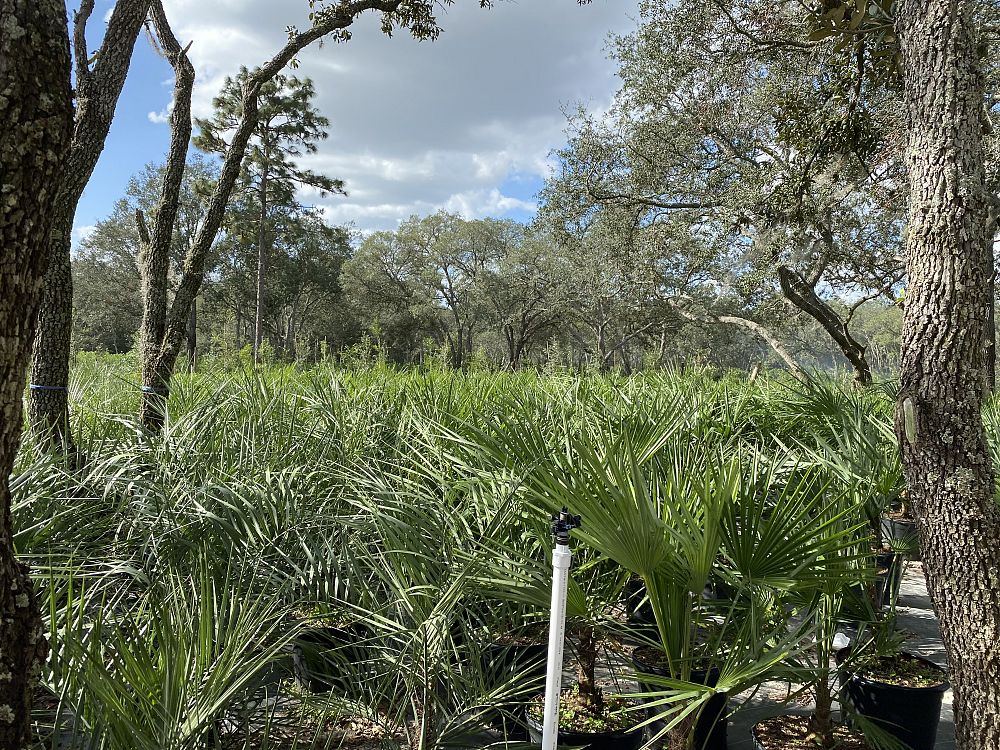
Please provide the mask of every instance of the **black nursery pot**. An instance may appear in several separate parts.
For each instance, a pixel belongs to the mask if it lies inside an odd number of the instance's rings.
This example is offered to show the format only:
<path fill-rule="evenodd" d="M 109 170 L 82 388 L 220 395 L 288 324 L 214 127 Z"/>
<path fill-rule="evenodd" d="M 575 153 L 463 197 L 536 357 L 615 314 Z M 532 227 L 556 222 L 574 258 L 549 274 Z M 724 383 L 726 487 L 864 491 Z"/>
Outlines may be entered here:
<path fill-rule="evenodd" d="M 906 687 L 887 684 L 855 674 L 846 675 L 842 678 L 843 694 L 857 712 L 874 721 L 912 750 L 934 750 L 943 696 L 949 687 L 945 670 L 923 658 L 905 654 L 941 672 L 942 684 L 929 687 Z M 837 652 L 836 657 L 838 665 L 848 658 L 851 650 L 849 646 Z"/>
<path fill-rule="evenodd" d="M 292 649 L 293 669 L 296 681 L 300 687 L 314 693 L 326 693 L 334 691 L 348 692 L 359 667 L 367 658 L 366 649 L 364 643 L 369 636 L 365 628 L 357 623 L 341 626 L 329 626 L 306 629 L 296 640 Z"/>
<path fill-rule="evenodd" d="M 727 740 L 728 694 L 718 693 L 710 698 L 702 710 L 695 725 L 693 747 L 699 750 L 727 750 Z M 709 670 L 692 670 L 690 680 L 691 682 L 713 687 L 718 683 L 720 672 L 716 667 Z M 672 676 L 666 668 L 646 663 L 633 653 L 632 658 L 633 664 L 638 672 L 666 677 Z M 641 674 L 636 677 L 642 691 L 656 691 L 657 687 L 642 681 Z"/>
<path fill-rule="evenodd" d="M 586 733 L 566 731 L 558 731 L 557 736 L 557 746 L 562 747 L 584 747 L 588 750 L 637 750 L 643 743 L 645 733 L 641 730 L 632 730 L 619 732 Z M 543 723 L 527 713 L 526 717 L 529 737 L 533 744 L 540 745 L 543 737 Z"/>
<path fill-rule="evenodd" d="M 517 675 L 526 683 L 530 682 L 538 686 L 544 684 L 547 664 L 547 643 L 491 643 L 484 648 L 482 654 L 482 667 L 490 682 L 498 685 L 509 681 Z M 491 713 L 487 718 L 491 726 L 504 732 L 508 740 L 526 740 L 528 736 L 523 703 L 505 703 L 497 706 L 498 712 Z"/>

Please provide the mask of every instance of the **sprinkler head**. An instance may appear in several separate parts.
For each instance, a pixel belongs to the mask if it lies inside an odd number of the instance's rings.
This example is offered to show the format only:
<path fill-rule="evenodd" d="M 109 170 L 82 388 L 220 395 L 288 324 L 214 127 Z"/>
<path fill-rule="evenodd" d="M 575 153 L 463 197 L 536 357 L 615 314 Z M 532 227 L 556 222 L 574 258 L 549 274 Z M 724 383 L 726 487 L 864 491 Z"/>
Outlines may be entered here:
<path fill-rule="evenodd" d="M 556 544 L 563 545 L 568 545 L 570 537 L 570 530 L 581 527 L 581 516 L 577 515 L 571 515 L 565 505 L 560 512 L 552 516 L 551 521 L 551 528 Z"/>

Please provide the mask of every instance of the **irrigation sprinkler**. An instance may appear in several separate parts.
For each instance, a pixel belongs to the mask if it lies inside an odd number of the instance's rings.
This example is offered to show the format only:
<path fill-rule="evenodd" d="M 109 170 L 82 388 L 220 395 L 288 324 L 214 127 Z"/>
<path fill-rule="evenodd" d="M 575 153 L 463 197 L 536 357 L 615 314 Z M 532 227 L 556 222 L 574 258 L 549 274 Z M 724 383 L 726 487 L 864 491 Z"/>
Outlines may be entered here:
<path fill-rule="evenodd" d="M 553 577 L 550 620 L 542 745 L 542 750 L 556 750 L 559 720 L 559 705 L 561 689 L 568 577 L 572 556 L 569 549 L 570 531 L 581 526 L 581 516 L 571 514 L 564 506 L 561 512 L 552 516 L 551 528 L 555 543 L 553 554 Z"/>

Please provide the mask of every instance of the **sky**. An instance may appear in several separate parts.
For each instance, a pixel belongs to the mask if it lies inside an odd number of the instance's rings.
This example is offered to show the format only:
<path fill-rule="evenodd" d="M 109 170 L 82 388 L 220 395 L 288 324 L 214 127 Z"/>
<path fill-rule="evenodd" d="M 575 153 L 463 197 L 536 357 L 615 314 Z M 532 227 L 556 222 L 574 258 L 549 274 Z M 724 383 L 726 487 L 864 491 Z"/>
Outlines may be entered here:
<path fill-rule="evenodd" d="M 596 0 L 582 7 L 573 0 L 500 0 L 484 11 L 475 0 L 459 0 L 441 13 L 442 36 L 434 42 L 417 42 L 402 34 L 387 39 L 372 14 L 355 24 L 351 41 L 314 46 L 301 55 L 295 75 L 312 77 L 317 91 L 316 108 L 331 121 L 328 139 L 320 144 L 318 153 L 302 160 L 303 166 L 346 181 L 348 197 L 303 196 L 307 202 L 322 206 L 330 224 L 352 224 L 363 233 L 393 228 L 412 214 L 424 215 L 443 208 L 473 219 L 489 216 L 528 221 L 536 210 L 536 196 L 550 167 L 550 152 L 565 143 L 565 110 L 581 105 L 592 110 L 606 110 L 617 87 L 615 67 L 606 50 L 608 35 L 634 30 L 638 0 Z M 164 0 L 165 10 L 182 45 L 191 42 L 189 54 L 197 73 L 193 107 L 195 116 L 210 116 L 212 99 L 227 75 L 265 61 L 283 44 L 287 25 L 306 26 L 307 0 Z M 104 152 L 78 208 L 73 235 L 78 240 L 111 211 L 114 201 L 123 196 L 129 179 L 148 162 L 162 162 L 168 145 L 167 114 L 172 86 L 172 72 L 166 61 L 158 57 L 142 34 Z M 99 0 L 87 34 L 96 49 L 114 0 Z"/>

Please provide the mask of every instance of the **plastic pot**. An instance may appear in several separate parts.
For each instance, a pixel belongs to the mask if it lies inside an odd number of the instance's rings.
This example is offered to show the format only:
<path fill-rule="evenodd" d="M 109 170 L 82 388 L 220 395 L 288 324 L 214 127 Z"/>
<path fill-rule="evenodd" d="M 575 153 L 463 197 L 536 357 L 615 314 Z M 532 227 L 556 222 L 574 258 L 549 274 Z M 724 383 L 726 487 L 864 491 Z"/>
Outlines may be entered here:
<path fill-rule="evenodd" d="M 624 602 L 629 622 L 633 627 L 647 632 L 650 637 L 654 639 L 658 637 L 654 612 L 651 602 L 646 598 L 647 592 L 644 582 L 639 577 L 633 577 L 626 583 L 624 591 Z M 704 599 L 710 601 L 731 599 L 735 592 L 730 585 L 721 579 L 713 578 L 705 585 L 702 595 Z"/>
<path fill-rule="evenodd" d="M 641 729 L 620 732 L 586 733 L 567 731 L 558 731 L 557 736 L 557 746 L 562 747 L 585 747 L 589 750 L 637 750 L 643 744 L 644 733 Z M 526 718 L 530 741 L 537 745 L 541 745 L 543 734 L 543 723 L 527 713 Z"/>
<path fill-rule="evenodd" d="M 693 747 L 702 750 L 727 750 L 727 740 L 728 694 L 718 692 L 706 702 L 694 727 Z M 672 677 L 665 667 L 644 663 L 633 651 L 632 659 L 633 665 L 637 671 L 637 680 L 641 690 L 649 692 L 657 690 L 657 686 L 643 682 L 641 673 L 667 677 Z M 691 670 L 690 682 L 713 687 L 718 683 L 720 672 L 716 667 L 709 670 Z"/>
<path fill-rule="evenodd" d="M 877 723 L 911 750 L 934 750 L 943 697 L 949 686 L 946 671 L 928 660 L 904 652 L 905 656 L 915 659 L 941 673 L 942 683 L 931 687 L 908 687 L 885 684 L 869 677 L 852 674 L 842 676 L 842 698 L 849 702 L 858 713 Z M 839 665 L 848 658 L 852 649 L 846 648 L 837 652 L 836 659 Z"/>
<path fill-rule="evenodd" d="M 807 742 L 809 716 L 798 714 L 787 714 L 767 718 L 751 726 L 751 744 L 754 750 L 785 750 L 789 742 L 794 743 L 795 747 L 813 746 L 812 742 Z M 793 728 L 788 726 L 781 727 L 778 736 L 769 737 L 762 732 L 762 726 L 770 722 L 780 720 L 793 720 L 797 726 Z M 858 738 L 862 739 L 858 733 L 853 734 L 858 734 Z M 838 742 L 837 747 L 842 747 Z"/>

